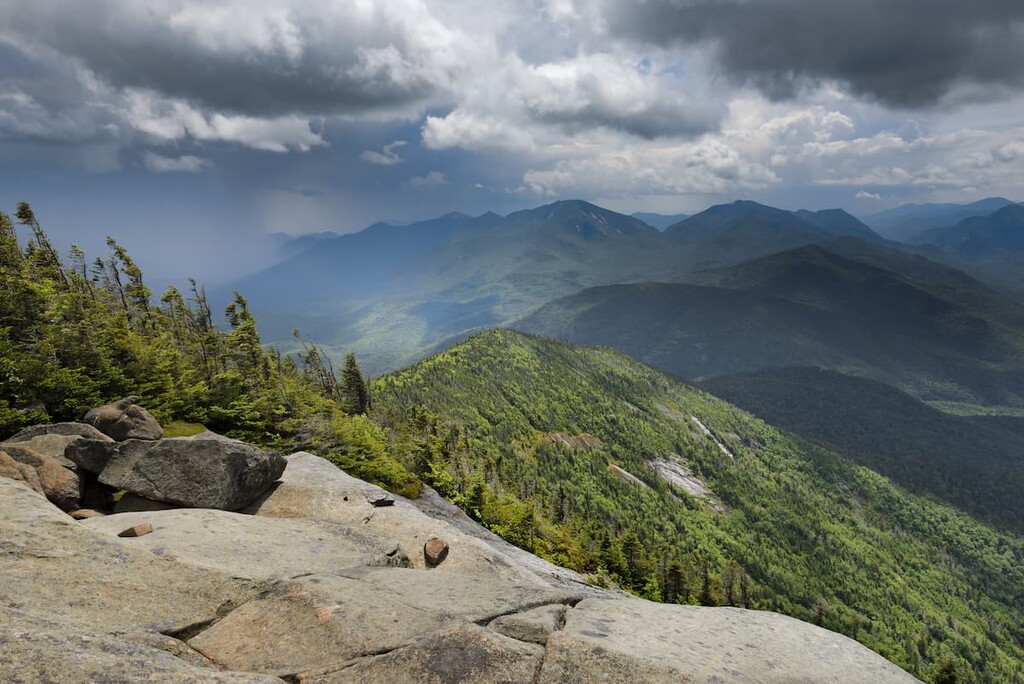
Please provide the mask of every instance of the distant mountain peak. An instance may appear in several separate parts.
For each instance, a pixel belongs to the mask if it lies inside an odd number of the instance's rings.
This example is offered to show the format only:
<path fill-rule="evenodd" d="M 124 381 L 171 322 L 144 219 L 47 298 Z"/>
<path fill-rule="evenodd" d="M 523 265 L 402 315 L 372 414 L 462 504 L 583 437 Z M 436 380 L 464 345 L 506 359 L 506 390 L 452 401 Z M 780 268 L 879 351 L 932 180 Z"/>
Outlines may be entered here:
<path fill-rule="evenodd" d="M 950 227 L 967 218 L 986 216 L 1015 203 L 1003 197 L 990 197 L 966 204 L 944 203 L 907 204 L 864 217 L 865 222 L 886 238 L 903 242 L 918 242 L 925 232 L 935 229 Z"/>
<path fill-rule="evenodd" d="M 986 216 L 967 217 L 953 226 L 928 230 L 918 235 L 914 242 L 918 244 L 934 246 L 965 258 L 984 258 L 1003 253 L 1024 253 L 1024 206 L 1010 203 Z"/>

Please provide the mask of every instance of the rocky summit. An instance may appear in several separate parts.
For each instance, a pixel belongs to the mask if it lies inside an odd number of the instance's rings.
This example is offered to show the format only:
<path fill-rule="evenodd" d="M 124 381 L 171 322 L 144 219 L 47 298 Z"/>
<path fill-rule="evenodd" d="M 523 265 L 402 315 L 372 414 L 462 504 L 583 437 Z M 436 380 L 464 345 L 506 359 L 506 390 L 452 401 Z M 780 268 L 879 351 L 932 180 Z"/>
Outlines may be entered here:
<path fill-rule="evenodd" d="M 507 544 L 429 490 L 414 502 L 352 477 L 315 455 L 300 451 L 285 458 L 209 433 L 194 438 L 106 441 L 87 431 L 55 427 L 39 428 L 0 449 L 48 435 L 73 437 L 65 446 L 74 458 L 55 453 L 44 456 L 78 479 L 81 489 L 114 488 L 113 500 L 128 496 L 154 505 L 120 513 L 62 512 L 41 484 L 40 469 L 20 451 L 0 461 L 0 537 L 0 682 L 296 682 L 325 684 L 348 682 L 913 682 L 917 680 L 851 639 L 772 612 L 657 604 L 587 584 L 584 578 Z M 201 494 L 184 505 L 189 481 Z"/>

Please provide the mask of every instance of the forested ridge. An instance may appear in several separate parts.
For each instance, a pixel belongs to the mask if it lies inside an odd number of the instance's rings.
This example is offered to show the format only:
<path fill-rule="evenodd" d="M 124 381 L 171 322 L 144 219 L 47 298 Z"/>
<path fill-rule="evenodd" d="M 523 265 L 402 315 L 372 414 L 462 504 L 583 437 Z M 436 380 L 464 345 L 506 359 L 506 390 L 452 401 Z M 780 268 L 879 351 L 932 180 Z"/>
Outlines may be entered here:
<path fill-rule="evenodd" d="M 957 681 L 1024 681 L 1024 541 L 1000 533 L 957 510 L 904 492 L 877 473 L 780 431 L 726 403 L 611 350 L 582 347 L 507 331 L 491 331 L 372 384 L 379 419 L 399 430 L 406 416 L 432 411 L 460 429 L 441 438 L 448 446 L 417 467 L 428 481 L 476 517 L 541 556 L 614 581 L 650 598 L 711 605 L 736 605 L 783 612 L 852 636 L 925 680 L 934 679 L 943 665 L 959 673 Z M 684 464 L 710 491 L 698 496 L 660 477 L 652 464 L 665 460 Z"/>
<path fill-rule="evenodd" d="M 174 434 L 206 428 L 285 450 L 307 448 L 330 458 L 351 473 L 413 497 L 428 483 L 494 531 L 543 557 L 656 600 L 777 610 L 849 635 L 927 681 L 1024 682 L 1024 541 L 980 523 L 955 509 L 907 494 L 884 478 L 821 447 L 797 440 L 732 406 L 610 350 L 580 347 L 502 330 L 484 333 L 430 359 L 366 385 L 353 358 L 346 359 L 340 380 L 322 350 L 307 340 L 296 359 L 263 347 L 246 299 L 236 294 L 221 327 L 198 283 L 184 293 L 170 287 L 155 300 L 130 256 L 111 239 L 109 256 L 91 261 L 75 247 L 65 261 L 58 255 L 27 205 L 20 205 L 13 220 L 0 213 L 0 438 L 32 423 L 80 419 L 87 408 L 134 393 Z M 690 479 L 666 479 L 666 464 Z"/>

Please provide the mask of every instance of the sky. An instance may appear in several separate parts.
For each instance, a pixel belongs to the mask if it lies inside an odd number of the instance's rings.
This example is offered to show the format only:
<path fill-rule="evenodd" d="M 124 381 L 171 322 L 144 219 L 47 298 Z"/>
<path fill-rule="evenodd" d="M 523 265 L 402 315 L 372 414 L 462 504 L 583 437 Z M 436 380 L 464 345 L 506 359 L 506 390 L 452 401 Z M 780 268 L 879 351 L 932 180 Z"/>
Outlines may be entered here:
<path fill-rule="evenodd" d="M 185 272 L 211 281 L 243 272 L 269 257 L 273 233 L 352 232 L 377 221 L 409 222 L 453 211 L 501 213 L 577 197 L 620 211 L 695 212 L 712 205 L 747 198 L 790 209 L 842 207 L 862 216 L 907 202 L 963 202 L 998 195 L 1024 200 L 1024 1 L 1009 0 L 294 0 L 0 0 L 0 209 L 12 212 L 17 201 L 28 200 L 58 245 L 77 243 L 92 253 L 112 234 L 157 277 Z"/>

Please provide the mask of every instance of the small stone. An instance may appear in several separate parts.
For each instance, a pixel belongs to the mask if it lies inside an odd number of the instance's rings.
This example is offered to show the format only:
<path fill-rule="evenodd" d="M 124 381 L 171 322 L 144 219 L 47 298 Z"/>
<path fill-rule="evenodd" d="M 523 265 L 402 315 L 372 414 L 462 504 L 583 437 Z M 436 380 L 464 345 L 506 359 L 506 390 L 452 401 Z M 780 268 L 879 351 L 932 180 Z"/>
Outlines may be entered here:
<path fill-rule="evenodd" d="M 424 545 L 424 556 L 428 565 L 433 567 L 438 565 L 446 559 L 449 551 L 449 545 L 444 540 L 437 537 L 431 537 Z"/>
<path fill-rule="evenodd" d="M 103 517 L 105 514 L 99 511 L 92 509 L 84 508 L 70 511 L 69 514 L 74 520 L 82 520 L 97 517 Z"/>
<path fill-rule="evenodd" d="M 368 499 L 370 504 L 375 507 L 384 507 L 393 506 L 395 502 L 394 498 L 387 494 L 380 494 L 376 495 L 371 495 Z"/>
<path fill-rule="evenodd" d="M 118 534 L 118 537 L 125 537 L 127 538 L 144 536 L 154 531 L 151 523 L 140 523 L 124 530 Z"/>

